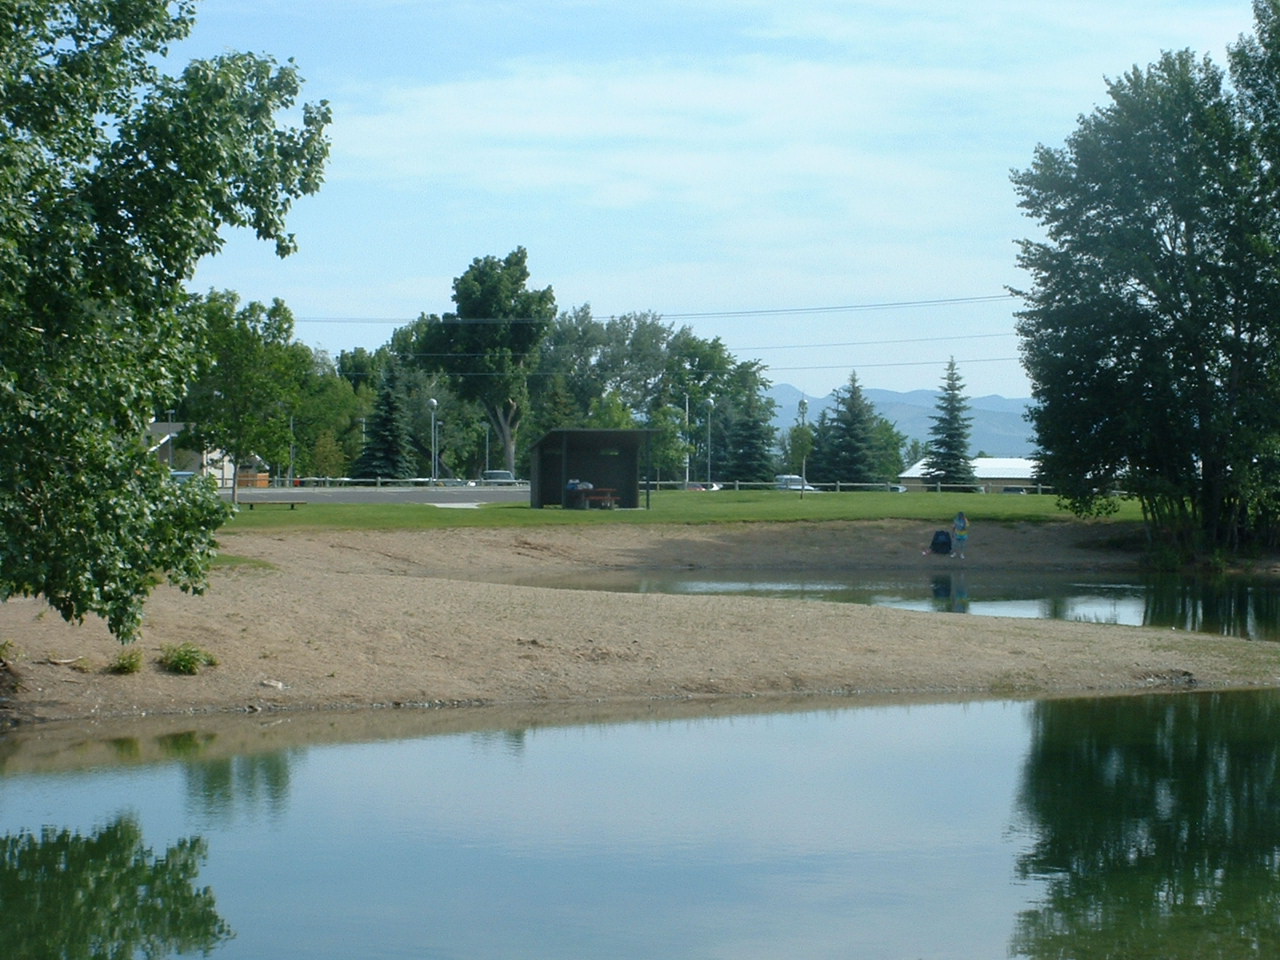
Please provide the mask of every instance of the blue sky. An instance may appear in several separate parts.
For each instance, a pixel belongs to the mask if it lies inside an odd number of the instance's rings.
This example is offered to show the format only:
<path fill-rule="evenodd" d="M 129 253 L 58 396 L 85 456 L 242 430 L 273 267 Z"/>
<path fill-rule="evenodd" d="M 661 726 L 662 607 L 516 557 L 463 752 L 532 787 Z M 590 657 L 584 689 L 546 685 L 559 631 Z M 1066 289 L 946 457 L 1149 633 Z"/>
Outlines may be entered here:
<path fill-rule="evenodd" d="M 305 98 L 333 104 L 332 154 L 323 191 L 296 204 L 290 223 L 302 250 L 283 262 L 248 234 L 230 236 L 224 253 L 201 264 L 194 286 L 235 289 L 246 299 L 284 298 L 298 318 L 298 339 L 320 349 L 376 348 L 418 314 L 451 310 L 452 281 L 476 257 L 528 248 L 533 287 L 553 286 L 561 310 L 589 304 L 597 318 L 644 310 L 723 342 L 739 359 L 763 361 L 772 380 L 821 396 L 857 373 L 862 386 L 899 390 L 938 387 L 948 358 L 955 356 L 970 395 L 1027 395 L 1006 287 L 1022 285 L 1013 242 L 1035 231 L 1017 208 L 1008 171 L 1028 166 L 1036 143 L 1058 145 L 1105 94 L 1104 80 L 1184 46 L 1224 63 L 1226 46 L 1253 27 L 1248 0 L 861 0 L 647 0 L 643 3 L 566 0 L 202 0 L 193 36 L 173 52 L 178 61 L 237 48 L 295 60 L 306 80 Z"/>

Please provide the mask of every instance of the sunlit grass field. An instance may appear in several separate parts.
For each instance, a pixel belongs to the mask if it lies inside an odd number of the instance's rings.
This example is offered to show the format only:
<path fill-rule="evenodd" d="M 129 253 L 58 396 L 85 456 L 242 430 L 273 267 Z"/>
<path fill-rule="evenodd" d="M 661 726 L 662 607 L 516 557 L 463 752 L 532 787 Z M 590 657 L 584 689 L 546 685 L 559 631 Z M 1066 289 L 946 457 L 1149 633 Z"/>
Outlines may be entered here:
<path fill-rule="evenodd" d="M 961 509 L 980 522 L 1047 522 L 1073 519 L 1053 496 L 914 492 L 905 494 L 869 492 L 805 493 L 769 490 L 704 492 L 703 491 L 656 491 L 649 497 L 649 510 L 566 510 L 555 507 L 533 509 L 526 503 L 485 504 L 475 509 L 442 508 L 431 504 L 329 504 L 312 502 L 293 510 L 277 506 L 250 511 L 242 508 L 222 531 L 229 534 L 246 530 L 329 529 L 407 530 L 461 527 L 534 527 L 546 525 L 691 524 L 895 519 L 931 522 L 943 527 Z M 1142 519 L 1136 501 L 1119 501 L 1119 511 L 1110 519 L 1123 522 Z"/>

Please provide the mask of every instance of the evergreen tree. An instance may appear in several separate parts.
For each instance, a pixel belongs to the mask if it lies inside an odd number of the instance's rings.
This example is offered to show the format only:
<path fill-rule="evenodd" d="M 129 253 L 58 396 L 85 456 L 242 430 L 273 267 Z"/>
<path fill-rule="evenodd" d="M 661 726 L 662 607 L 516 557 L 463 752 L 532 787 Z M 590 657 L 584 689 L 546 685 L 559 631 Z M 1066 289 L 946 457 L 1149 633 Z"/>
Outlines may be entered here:
<path fill-rule="evenodd" d="M 851 372 L 848 384 L 835 392 L 835 404 L 833 412 L 823 411 L 814 434 L 813 452 L 810 461 L 810 481 L 817 482 L 873 483 L 882 479 L 877 473 L 877 452 L 876 433 L 879 417 L 863 394 L 855 372 Z"/>
<path fill-rule="evenodd" d="M 364 479 L 402 479 L 414 476 L 414 458 L 409 426 L 409 418 L 396 368 L 392 366 L 386 373 L 376 401 L 373 413 L 369 420 L 364 448 L 352 469 L 352 477 Z"/>
<path fill-rule="evenodd" d="M 775 464 L 772 452 L 775 436 L 775 432 L 770 420 L 772 412 L 771 403 L 757 391 L 745 395 L 740 405 L 732 411 L 727 433 L 728 449 L 727 473 L 731 478 L 747 482 L 765 482 L 771 479 L 775 471 Z"/>
<path fill-rule="evenodd" d="M 973 484 L 975 479 L 969 455 L 970 426 L 973 418 L 968 415 L 969 408 L 968 401 L 963 392 L 963 383 L 953 357 L 948 363 L 936 409 L 938 413 L 932 417 L 931 438 L 925 460 L 924 476 L 930 481 L 948 484 Z"/>

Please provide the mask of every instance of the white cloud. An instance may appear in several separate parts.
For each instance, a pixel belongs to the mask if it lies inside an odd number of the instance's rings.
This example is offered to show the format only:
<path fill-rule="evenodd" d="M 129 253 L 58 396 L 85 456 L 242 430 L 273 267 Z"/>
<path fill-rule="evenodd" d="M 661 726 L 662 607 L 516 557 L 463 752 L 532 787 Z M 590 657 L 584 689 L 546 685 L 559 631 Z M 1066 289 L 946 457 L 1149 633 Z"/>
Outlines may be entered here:
<path fill-rule="evenodd" d="M 1034 230 L 1017 210 L 1007 172 L 1029 163 L 1035 143 L 1058 144 L 1106 93 L 1102 78 L 1154 59 L 1162 48 L 1193 47 L 1222 61 L 1226 44 L 1251 25 L 1245 0 L 1074 0 L 1034 4 L 1005 0 L 942 4 L 935 0 L 655 1 L 645 4 L 560 0 L 528 4 L 467 0 L 284 0 L 241 7 L 240 0 L 205 0 L 199 13 L 222 25 L 227 44 L 295 55 L 310 80 L 306 95 L 334 101 L 334 151 L 324 192 L 308 202 L 301 260 L 278 274 L 299 314 L 326 314 L 335 302 L 353 315 L 381 316 L 447 308 L 451 278 L 474 256 L 528 246 L 537 284 L 553 284 L 562 305 L 590 302 L 605 312 L 651 309 L 674 313 L 992 294 L 1018 281 L 1012 240 Z M 1008 307 L 967 318 L 979 332 L 1013 328 Z M 785 331 L 821 342 L 821 323 Z M 698 333 L 731 331 L 706 323 Z"/>

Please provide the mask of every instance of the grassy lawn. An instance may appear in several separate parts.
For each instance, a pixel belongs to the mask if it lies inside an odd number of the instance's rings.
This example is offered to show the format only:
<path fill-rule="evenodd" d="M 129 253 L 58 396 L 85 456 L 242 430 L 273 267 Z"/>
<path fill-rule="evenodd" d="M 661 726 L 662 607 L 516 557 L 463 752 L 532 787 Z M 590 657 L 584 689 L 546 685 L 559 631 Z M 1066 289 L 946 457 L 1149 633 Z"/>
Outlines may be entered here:
<path fill-rule="evenodd" d="M 558 508 L 531 509 L 526 503 L 487 504 L 475 509 L 442 508 L 428 504 L 309 504 L 299 509 L 241 510 L 222 531 L 230 535 L 240 530 L 333 529 L 433 529 L 455 527 L 532 527 L 544 525 L 681 524 L 901 519 L 926 521 L 944 527 L 960 509 L 982 522 L 1047 522 L 1073 519 L 1052 496 L 948 493 L 919 493 L 899 494 L 864 492 L 800 494 L 792 491 L 757 490 L 753 491 L 659 491 L 651 495 L 651 510 L 565 510 Z M 1142 519 L 1136 502 L 1122 502 L 1115 521 L 1137 521 Z"/>

